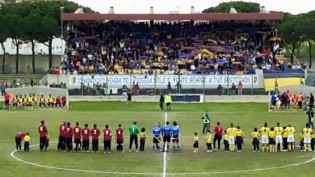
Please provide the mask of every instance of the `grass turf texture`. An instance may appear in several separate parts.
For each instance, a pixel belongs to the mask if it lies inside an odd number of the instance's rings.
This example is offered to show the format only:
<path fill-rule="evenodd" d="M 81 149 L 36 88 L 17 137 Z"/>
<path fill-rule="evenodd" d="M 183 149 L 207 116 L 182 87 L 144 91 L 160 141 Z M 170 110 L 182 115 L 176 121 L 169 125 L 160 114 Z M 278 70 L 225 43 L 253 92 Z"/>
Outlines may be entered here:
<path fill-rule="evenodd" d="M 49 177 L 57 176 L 62 177 L 74 176 L 79 177 L 91 176 L 95 177 L 104 176 L 122 176 L 117 174 L 106 174 L 75 172 L 42 168 L 29 165 L 19 162 L 10 157 L 10 153 L 15 147 L 14 136 L 19 131 L 30 132 L 32 139 L 31 144 L 38 144 L 37 128 L 41 119 L 45 120 L 49 130 L 51 141 L 56 141 L 58 136 L 58 128 L 61 122 L 70 121 L 73 125 L 77 121 L 91 125 L 95 123 L 102 129 L 108 123 L 113 132 L 118 124 L 122 123 L 126 133 L 131 122 L 137 120 L 140 127 L 146 127 L 148 136 L 146 143 L 146 153 L 127 153 L 121 154 L 114 151 L 110 154 L 74 153 L 56 152 L 56 144 L 51 144 L 48 152 L 40 152 L 36 146 L 28 153 L 15 153 L 18 158 L 39 164 L 49 166 L 96 171 L 143 173 L 157 173 L 158 176 L 162 176 L 163 166 L 163 154 L 151 152 L 152 148 L 152 139 L 151 130 L 157 121 L 164 123 L 164 113 L 159 110 L 157 103 L 135 103 L 127 104 L 120 102 L 93 102 L 91 103 L 71 103 L 72 109 L 66 111 L 58 110 L 0 111 L 0 142 L 1 146 L 0 157 L 0 176 L 7 177 L 32 177 L 36 176 Z M 272 127 L 278 120 L 283 124 L 292 123 L 299 132 L 304 125 L 306 120 L 304 112 L 279 112 L 271 113 L 266 111 L 267 104 L 259 104 L 248 103 L 244 104 L 173 104 L 173 112 L 168 113 L 168 121 L 178 121 L 181 127 L 182 143 L 183 152 L 179 154 L 167 153 L 167 176 L 182 176 L 176 173 L 199 173 L 225 171 L 233 171 L 286 166 L 290 164 L 304 162 L 313 157 L 313 153 L 303 153 L 298 151 L 290 153 L 252 153 L 251 141 L 245 141 L 245 146 L 242 153 L 228 153 L 222 152 L 206 153 L 204 137 L 201 133 L 202 122 L 200 118 L 206 108 L 212 114 L 211 124 L 220 121 L 225 129 L 231 121 L 236 125 L 240 125 L 245 132 L 245 137 L 248 138 L 254 127 L 261 127 L 266 120 Z M 315 164 L 315 160 L 306 164 L 294 167 L 242 173 L 208 174 L 202 176 L 235 177 L 266 177 L 276 177 L 280 176 L 293 177 L 305 177 L 312 176 L 311 170 Z M 199 131 L 200 143 L 199 153 L 192 153 L 192 136 L 195 131 Z M 194 177 L 201 176 L 201 174 L 187 174 Z M 150 174 L 145 175 L 128 175 L 131 176 L 154 176 Z M 126 138 L 125 150 L 130 140 Z M 100 143 L 101 151 L 104 145 Z M 113 149 L 116 144 L 112 143 Z"/>

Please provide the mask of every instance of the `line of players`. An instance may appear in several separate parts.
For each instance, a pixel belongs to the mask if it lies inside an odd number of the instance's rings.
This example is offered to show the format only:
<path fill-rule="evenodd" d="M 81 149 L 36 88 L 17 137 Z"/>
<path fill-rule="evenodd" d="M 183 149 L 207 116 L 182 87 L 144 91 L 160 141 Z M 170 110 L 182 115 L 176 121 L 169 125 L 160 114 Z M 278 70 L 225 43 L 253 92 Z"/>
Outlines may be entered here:
<path fill-rule="evenodd" d="M 24 97 L 21 95 L 17 95 L 12 99 L 13 108 L 19 108 L 30 109 L 34 107 L 34 106 L 38 106 L 40 108 L 63 108 L 66 106 L 66 102 L 67 100 L 66 96 L 62 96 L 62 97 L 59 96 L 55 98 L 51 94 L 46 98 L 42 95 L 38 97 L 34 94 L 29 94 L 29 96 L 28 97 L 26 93 L 24 96 Z"/>
<path fill-rule="evenodd" d="M 85 152 L 89 152 L 90 142 L 90 136 L 92 140 L 92 152 L 99 152 L 99 137 L 102 133 L 95 123 L 92 129 L 88 128 L 88 124 L 85 124 L 84 128 L 81 128 L 78 121 L 73 128 L 70 122 L 65 122 L 59 126 L 59 139 L 57 147 L 59 151 L 78 152 L 80 151 Z M 153 152 L 169 151 L 169 144 L 172 138 L 174 152 L 180 152 L 180 146 L 179 142 L 180 133 L 180 129 L 176 122 L 173 122 L 173 126 L 170 126 L 168 121 L 165 125 L 166 126 L 162 127 L 159 122 L 152 130 L 153 136 Z M 145 128 L 141 128 L 141 133 L 136 125 L 136 121 L 134 123 L 129 129 L 130 138 L 129 151 L 131 152 L 132 147 L 132 143 L 135 142 L 136 153 L 138 150 L 138 133 L 140 136 L 140 151 L 144 151 L 146 136 Z M 112 132 L 108 125 L 106 125 L 102 132 L 103 134 L 104 149 L 104 153 L 111 153 L 112 137 Z M 121 124 L 119 124 L 115 132 L 116 146 L 116 150 L 120 152 L 124 152 L 124 130 Z M 163 148 L 159 147 L 163 139 Z"/>
<path fill-rule="evenodd" d="M 259 144 L 261 139 L 262 149 L 263 152 L 276 152 L 295 151 L 295 141 L 296 129 L 289 124 L 288 126 L 282 127 L 278 121 L 277 126 L 269 128 L 267 122 L 259 131 L 256 127 L 250 135 L 252 139 L 252 143 L 254 152 L 259 152 L 260 149 Z M 99 140 L 101 133 L 96 124 L 94 124 L 93 128 L 89 129 L 88 124 L 85 124 L 85 127 L 81 129 L 78 122 L 77 122 L 75 127 L 72 128 L 70 122 L 64 123 L 59 127 L 59 135 L 58 150 L 63 151 L 80 151 L 81 149 L 85 152 L 89 151 L 90 137 L 92 137 L 92 152 L 98 152 Z M 153 152 L 168 151 L 169 149 L 169 144 L 172 138 L 174 152 L 180 152 L 181 148 L 179 143 L 180 139 L 180 129 L 176 122 L 173 122 L 173 126 L 170 126 L 168 121 L 163 128 L 158 122 L 152 130 L 153 136 Z M 242 147 L 244 140 L 244 133 L 238 125 L 237 129 L 232 122 L 230 127 L 224 131 L 223 141 L 225 152 L 235 152 L 235 144 L 238 152 L 242 152 Z M 300 151 L 315 151 L 315 133 L 308 123 L 307 123 L 300 133 Z M 136 146 L 136 151 L 138 151 L 138 134 L 140 133 L 140 151 L 144 151 L 146 135 L 145 128 L 141 128 L 141 133 L 135 123 L 129 128 L 130 138 L 129 150 L 131 151 L 133 140 Z M 110 153 L 111 149 L 112 132 L 107 124 L 103 130 L 104 140 L 104 153 Z M 119 123 L 115 136 L 117 145 L 116 147 L 117 151 L 123 152 L 124 135 L 124 131 L 121 125 Z M 43 150 L 48 132 L 43 120 L 39 128 L 40 140 L 40 149 Z M 206 139 L 207 151 L 211 150 L 212 136 L 210 130 L 208 130 Z M 199 139 L 197 133 L 195 133 L 194 140 L 194 152 L 198 152 L 199 144 Z M 159 147 L 163 139 L 163 148 Z M 73 148 L 73 136 L 74 140 L 75 148 Z M 81 136 L 83 141 L 81 142 Z"/>
<path fill-rule="evenodd" d="M 252 143 L 254 152 L 259 152 L 260 148 L 259 147 L 259 143 L 261 139 L 262 148 L 261 148 L 263 152 L 278 152 L 295 151 L 295 140 L 296 132 L 295 128 L 290 125 L 284 127 L 280 126 L 279 121 L 276 126 L 269 128 L 266 122 L 263 127 L 259 130 L 255 127 L 254 130 L 251 134 Z M 235 128 L 232 122 L 230 126 L 225 132 L 223 138 L 226 152 L 231 152 L 235 151 L 235 144 L 238 152 L 241 152 L 243 143 L 244 133 L 239 126 Z M 313 130 L 308 123 L 307 123 L 300 133 L 300 151 L 315 151 L 315 134 Z"/>

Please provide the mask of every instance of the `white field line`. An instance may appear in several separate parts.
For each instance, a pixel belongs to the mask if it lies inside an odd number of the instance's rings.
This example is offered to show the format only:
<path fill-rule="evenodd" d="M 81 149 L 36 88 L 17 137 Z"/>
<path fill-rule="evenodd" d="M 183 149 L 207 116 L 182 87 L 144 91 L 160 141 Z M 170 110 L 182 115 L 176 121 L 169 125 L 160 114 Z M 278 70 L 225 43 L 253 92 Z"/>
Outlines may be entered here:
<path fill-rule="evenodd" d="M 167 154 L 167 143 L 166 141 L 163 157 L 163 172 L 162 176 L 165 177 L 166 177 L 167 165 L 167 158 L 166 160 Z M 164 126 L 168 120 L 168 116 L 167 112 L 165 112 L 164 121 Z"/>
<path fill-rule="evenodd" d="M 122 175 L 126 175 L 130 176 L 134 175 L 149 176 L 158 176 L 162 174 L 160 173 L 146 173 L 128 172 L 119 172 L 103 171 L 93 170 L 75 169 L 67 168 L 50 166 L 48 165 L 43 165 L 36 163 L 27 161 L 19 158 L 15 156 L 15 152 L 16 154 L 17 150 L 15 150 L 10 153 L 10 155 L 11 157 L 16 160 L 23 163 L 30 165 L 37 166 L 37 167 L 50 169 L 67 171 L 76 172 L 92 173 L 101 174 L 105 174 Z M 38 144 L 34 144 L 36 145 L 32 145 L 29 147 L 36 147 L 40 145 Z M 53 141 L 55 142 L 49 142 L 52 144 L 57 143 L 57 141 Z M 44 151 L 43 153 L 45 153 Z"/>
<path fill-rule="evenodd" d="M 12 158 L 22 163 L 42 168 L 67 171 L 75 172 L 79 172 L 97 174 L 106 174 L 119 175 L 132 176 L 136 175 L 143 176 L 159 176 L 162 174 L 160 173 L 151 173 L 131 172 L 125 172 L 105 171 L 91 170 L 77 169 L 58 167 L 53 166 L 43 165 L 36 163 L 27 161 L 19 158 L 15 156 L 16 151 L 18 150 L 13 150 L 10 154 Z M 181 176 L 200 175 L 221 174 L 231 174 L 242 173 L 259 172 L 270 171 L 278 169 L 282 169 L 304 165 L 312 162 L 315 161 L 315 157 L 314 155 L 310 155 L 312 158 L 302 162 L 285 165 L 281 166 L 271 167 L 262 168 L 237 170 L 227 171 L 216 171 L 202 172 L 180 173 L 182 172 L 176 173 L 167 173 L 168 176 Z M 40 145 L 38 144 L 34 144 L 36 145 L 31 145 L 31 147 L 35 147 Z M 52 144 L 57 142 L 55 141 L 56 142 L 51 142 Z M 301 156 L 296 156 L 299 157 L 303 157 Z"/>

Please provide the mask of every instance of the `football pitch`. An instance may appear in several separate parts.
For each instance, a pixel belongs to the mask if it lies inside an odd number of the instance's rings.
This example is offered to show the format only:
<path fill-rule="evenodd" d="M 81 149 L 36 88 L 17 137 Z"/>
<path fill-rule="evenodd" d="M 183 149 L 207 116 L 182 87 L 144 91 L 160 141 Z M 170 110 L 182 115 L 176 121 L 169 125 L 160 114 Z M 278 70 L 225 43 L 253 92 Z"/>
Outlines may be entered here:
<path fill-rule="evenodd" d="M 134 177 L 141 176 L 184 176 L 195 177 L 204 176 L 227 177 L 279 177 L 283 176 L 290 177 L 307 177 L 312 176 L 315 159 L 315 152 L 300 152 L 298 148 L 293 152 L 270 153 L 266 152 L 253 153 L 250 138 L 250 134 L 255 127 L 260 128 L 264 122 L 268 122 L 269 127 L 274 126 L 279 121 L 282 126 L 291 123 L 297 130 L 296 141 L 299 145 L 299 133 L 305 125 L 306 119 L 305 113 L 301 111 L 277 112 L 268 112 L 265 104 L 248 103 L 240 104 L 215 104 L 211 103 L 199 104 L 172 104 L 172 112 L 166 113 L 159 110 L 158 103 L 136 103 L 126 104 L 122 102 L 83 102 L 79 103 L 70 103 L 71 110 L 27 110 L 0 111 L 0 143 L 1 147 L 0 156 L 0 177 L 67 177 L 72 176 L 81 177 L 90 176 L 97 177 L 130 176 Z M 118 124 L 122 124 L 126 136 L 128 136 L 128 127 L 136 120 L 140 128 L 145 126 L 147 134 L 145 152 L 128 152 L 129 138 L 125 137 L 124 153 L 115 152 L 115 140 L 112 141 L 112 154 L 94 153 L 70 153 L 60 152 L 56 150 L 59 126 L 64 121 L 69 121 L 73 125 L 79 121 L 81 126 L 88 122 L 90 129 L 93 124 L 97 124 L 101 131 L 107 123 L 114 132 Z M 212 116 L 211 127 L 219 120 L 225 130 L 231 122 L 240 126 L 245 133 L 245 139 L 243 152 L 226 153 L 222 149 L 211 153 L 206 153 L 205 136 L 201 134 L 202 122 L 201 117 L 207 109 Z M 177 121 L 181 129 L 181 153 L 152 153 L 152 129 L 158 121 L 163 125 L 165 121 Z M 19 152 L 14 152 L 15 148 L 14 136 L 18 131 L 29 132 L 32 139 L 30 145 L 34 145 L 29 153 Z M 51 144 L 47 152 L 40 152 L 37 145 L 39 141 L 37 129 L 41 120 L 45 120 L 49 132 Z M 193 135 L 196 130 L 199 135 L 199 153 L 193 153 Z M 99 149 L 103 149 L 102 136 L 101 134 Z"/>

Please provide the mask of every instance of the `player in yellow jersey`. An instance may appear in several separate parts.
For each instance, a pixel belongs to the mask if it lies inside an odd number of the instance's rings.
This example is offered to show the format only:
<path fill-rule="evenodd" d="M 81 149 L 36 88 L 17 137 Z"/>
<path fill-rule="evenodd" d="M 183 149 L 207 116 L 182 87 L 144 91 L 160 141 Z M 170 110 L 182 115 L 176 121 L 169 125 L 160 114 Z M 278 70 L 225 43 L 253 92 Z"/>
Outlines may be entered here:
<path fill-rule="evenodd" d="M 212 152 L 212 136 L 213 138 L 211 131 L 209 130 L 207 130 L 206 140 L 207 152 Z"/>
<path fill-rule="evenodd" d="M 146 135 L 145 128 L 143 128 L 145 127 L 141 128 L 140 137 L 140 150 L 142 153 L 145 149 L 145 147 Z"/>
<path fill-rule="evenodd" d="M 295 128 L 290 125 L 292 124 L 289 124 L 287 128 L 286 129 L 286 130 L 288 133 L 287 141 L 288 145 L 288 151 L 294 151 L 295 147 Z"/>
<path fill-rule="evenodd" d="M 224 130 L 223 140 L 225 152 L 229 152 L 229 141 L 228 143 L 229 139 L 229 135 L 228 135 L 226 130 Z"/>
<path fill-rule="evenodd" d="M 276 134 L 273 127 L 272 127 L 269 132 L 268 134 L 269 140 L 269 152 L 275 152 L 275 143 L 276 145 L 275 140 Z"/>
<path fill-rule="evenodd" d="M 34 107 L 34 105 L 38 106 L 38 99 L 34 93 L 32 97 L 33 105 Z"/>
<path fill-rule="evenodd" d="M 268 125 L 266 122 L 263 127 L 261 127 L 260 131 L 261 137 L 262 149 L 263 153 L 265 150 L 268 151 L 268 146 L 269 140 L 268 136 L 270 129 L 269 130 Z"/>
<path fill-rule="evenodd" d="M 230 126 L 231 127 L 227 129 L 227 133 L 229 137 L 228 144 L 229 142 L 229 148 L 230 152 L 234 152 L 235 148 L 235 141 L 236 131 L 237 129 L 235 128 L 233 123 L 231 123 Z"/>
<path fill-rule="evenodd" d="M 286 130 L 286 126 L 284 126 L 283 129 L 283 135 L 282 133 L 283 141 L 283 150 L 284 152 L 288 151 L 288 145 L 287 141 L 288 133 Z"/>
<path fill-rule="evenodd" d="M 303 128 L 303 134 L 304 138 L 303 140 L 304 146 L 304 150 L 307 151 L 311 151 L 311 139 L 312 129 L 311 129 L 309 124 L 307 123 L 305 128 Z"/>
<path fill-rule="evenodd" d="M 27 103 L 28 109 L 32 109 L 33 107 L 33 98 L 31 94 L 30 93 L 28 98 L 27 96 Z"/>
<path fill-rule="evenodd" d="M 253 152 L 259 152 L 259 141 L 260 135 L 257 128 L 254 128 L 254 130 L 251 134 L 252 141 L 253 147 Z"/>
<path fill-rule="evenodd" d="M 13 108 L 17 108 L 18 106 L 18 104 L 19 98 L 17 94 L 13 99 Z"/>
<path fill-rule="evenodd" d="M 198 152 L 199 146 L 199 139 L 198 134 L 196 131 L 194 134 L 193 143 L 194 151 L 192 152 L 197 153 Z"/>
<path fill-rule="evenodd" d="M 276 145 L 275 143 L 276 147 L 275 145 L 276 149 L 276 151 L 279 152 L 283 150 L 283 137 L 282 137 L 284 129 L 283 131 L 283 127 L 281 127 L 279 122 L 277 122 L 277 126 L 274 128 L 276 136 L 275 141 Z"/>
<path fill-rule="evenodd" d="M 237 126 L 237 129 L 235 133 L 236 137 L 235 141 L 237 146 L 237 152 L 241 152 L 242 151 L 242 147 L 243 143 L 244 133 L 240 128 L 240 126 Z"/>

